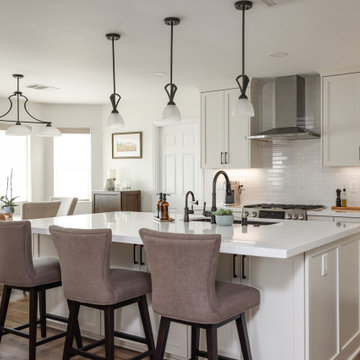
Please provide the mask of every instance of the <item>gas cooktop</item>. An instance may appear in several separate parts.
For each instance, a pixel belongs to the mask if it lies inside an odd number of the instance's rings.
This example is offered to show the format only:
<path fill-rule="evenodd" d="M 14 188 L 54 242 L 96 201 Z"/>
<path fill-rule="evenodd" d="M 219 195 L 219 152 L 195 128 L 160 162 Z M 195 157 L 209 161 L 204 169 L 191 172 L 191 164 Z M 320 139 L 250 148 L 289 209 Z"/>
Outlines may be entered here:
<path fill-rule="evenodd" d="M 307 220 L 307 210 L 321 210 L 326 208 L 321 205 L 288 204 L 264 203 L 260 204 L 252 204 L 243 206 L 244 215 L 247 217 L 259 218 L 276 219 L 299 220 Z"/>

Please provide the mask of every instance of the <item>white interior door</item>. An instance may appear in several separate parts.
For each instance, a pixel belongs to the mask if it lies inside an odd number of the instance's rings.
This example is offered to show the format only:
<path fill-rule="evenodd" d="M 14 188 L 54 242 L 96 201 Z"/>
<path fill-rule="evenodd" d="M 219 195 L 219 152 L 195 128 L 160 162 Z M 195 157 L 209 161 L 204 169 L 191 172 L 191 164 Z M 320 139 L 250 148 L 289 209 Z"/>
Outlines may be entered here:
<path fill-rule="evenodd" d="M 159 133 L 159 183 L 158 190 L 171 195 L 167 199 L 169 203 L 169 208 L 170 214 L 183 212 L 185 197 L 186 192 L 190 190 L 194 192 L 196 199 L 200 198 L 200 147 L 199 142 L 200 138 L 199 129 L 199 124 L 190 123 L 192 124 L 185 124 L 160 128 Z"/>

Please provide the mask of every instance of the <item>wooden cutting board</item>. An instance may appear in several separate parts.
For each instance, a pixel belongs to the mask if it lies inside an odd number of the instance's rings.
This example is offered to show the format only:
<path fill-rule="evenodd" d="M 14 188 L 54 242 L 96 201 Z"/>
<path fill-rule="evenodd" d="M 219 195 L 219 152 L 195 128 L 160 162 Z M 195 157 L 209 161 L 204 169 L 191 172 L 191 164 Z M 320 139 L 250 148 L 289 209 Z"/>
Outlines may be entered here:
<path fill-rule="evenodd" d="M 332 209 L 330 210 L 339 211 L 360 211 L 360 207 L 338 207 L 334 206 L 330 208 Z"/>

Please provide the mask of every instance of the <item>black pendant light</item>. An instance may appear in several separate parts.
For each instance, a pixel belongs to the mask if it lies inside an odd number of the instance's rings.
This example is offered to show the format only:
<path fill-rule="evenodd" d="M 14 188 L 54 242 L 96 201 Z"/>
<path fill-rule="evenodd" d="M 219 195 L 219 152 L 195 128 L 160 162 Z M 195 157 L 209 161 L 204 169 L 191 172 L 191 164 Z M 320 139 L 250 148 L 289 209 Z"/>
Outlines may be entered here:
<path fill-rule="evenodd" d="M 107 127 L 114 128 L 122 128 L 125 124 L 123 119 L 117 109 L 120 99 L 121 101 L 121 96 L 116 92 L 115 63 L 115 51 L 114 42 L 120 39 L 120 34 L 116 33 L 109 33 L 105 35 L 108 40 L 111 40 L 112 44 L 112 57 L 113 69 L 112 67 L 113 73 L 113 92 L 110 97 L 111 104 L 112 106 L 112 110 L 108 118 L 107 123 Z"/>
<path fill-rule="evenodd" d="M 61 132 L 56 128 L 52 127 L 52 123 L 38 119 L 32 115 L 30 113 L 27 108 L 27 104 L 29 100 L 19 89 L 19 82 L 24 76 L 21 74 L 15 74 L 11 75 L 16 79 L 17 84 L 17 88 L 12 95 L 9 96 L 8 99 L 10 103 L 10 106 L 7 112 L 0 116 L 0 122 L 15 123 L 6 130 L 6 135 L 13 136 L 27 136 L 31 134 L 31 129 L 23 124 L 25 123 L 28 124 L 46 125 L 38 134 L 39 136 L 48 137 L 61 136 Z M 13 100 L 14 96 L 16 99 L 16 120 L 7 120 L 3 118 L 10 113 L 13 107 Z M 28 116 L 34 120 L 26 120 L 20 121 L 20 99 L 24 99 L 23 107 Z"/>
<path fill-rule="evenodd" d="M 174 101 L 174 98 L 177 91 L 177 86 L 173 82 L 173 30 L 174 26 L 180 24 L 180 19 L 175 17 L 168 17 L 164 19 L 165 24 L 171 27 L 170 52 L 170 82 L 165 86 L 165 90 L 168 96 L 169 100 L 168 104 L 163 111 L 162 120 L 155 123 L 158 125 L 162 125 L 174 123 L 181 121 L 181 115 L 179 110 Z"/>
<path fill-rule="evenodd" d="M 242 74 L 237 77 L 236 81 L 240 89 L 241 94 L 234 107 L 233 116 L 245 116 L 250 117 L 254 116 L 254 109 L 252 104 L 248 98 L 246 94 L 247 89 L 249 84 L 249 77 L 245 73 L 245 12 L 253 7 L 253 2 L 248 0 L 242 0 L 235 2 L 235 8 L 242 11 Z"/>

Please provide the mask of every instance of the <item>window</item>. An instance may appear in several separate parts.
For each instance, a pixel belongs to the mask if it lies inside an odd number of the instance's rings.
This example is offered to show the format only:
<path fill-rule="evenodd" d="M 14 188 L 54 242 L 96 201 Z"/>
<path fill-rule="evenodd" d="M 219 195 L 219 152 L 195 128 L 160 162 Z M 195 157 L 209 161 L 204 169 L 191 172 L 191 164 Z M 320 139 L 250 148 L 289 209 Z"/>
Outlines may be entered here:
<path fill-rule="evenodd" d="M 54 196 L 59 196 L 76 197 L 80 200 L 90 200 L 91 190 L 91 137 L 89 129 L 60 129 L 63 136 L 54 138 Z"/>
<path fill-rule="evenodd" d="M 13 169 L 12 193 L 12 197 L 19 196 L 18 201 L 24 201 L 28 200 L 29 171 L 28 166 L 28 137 L 18 136 L 5 136 L 5 130 L 0 129 L 0 142 L 2 151 L 0 157 L 0 196 L 5 195 L 6 193 L 7 181 L 7 177 L 9 177 L 12 169 Z M 9 188 L 8 196 L 10 196 L 10 190 Z"/>

